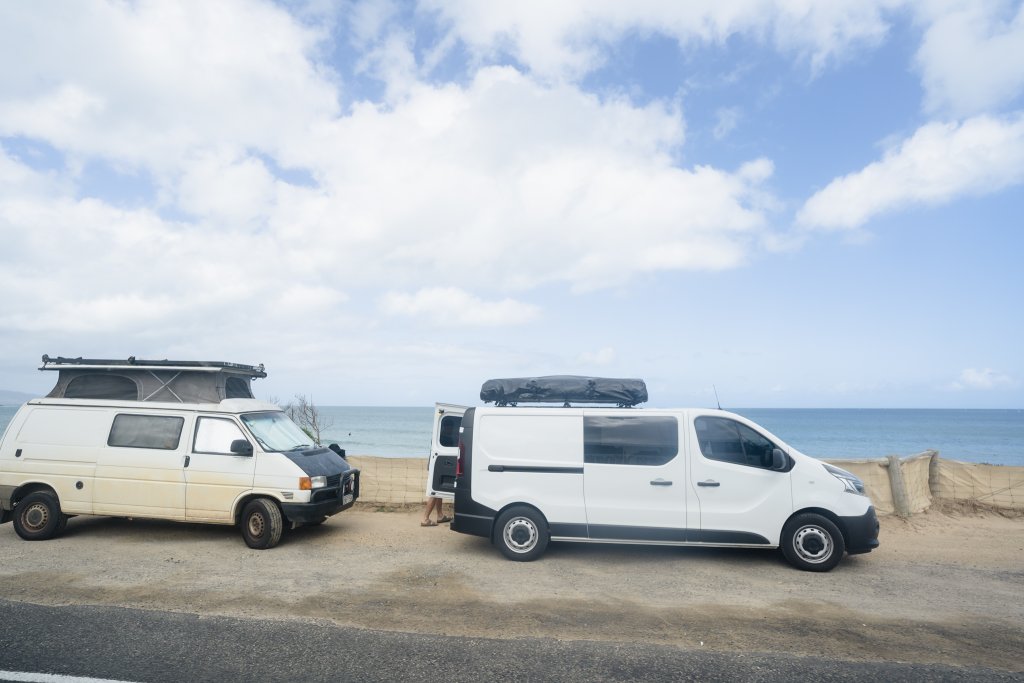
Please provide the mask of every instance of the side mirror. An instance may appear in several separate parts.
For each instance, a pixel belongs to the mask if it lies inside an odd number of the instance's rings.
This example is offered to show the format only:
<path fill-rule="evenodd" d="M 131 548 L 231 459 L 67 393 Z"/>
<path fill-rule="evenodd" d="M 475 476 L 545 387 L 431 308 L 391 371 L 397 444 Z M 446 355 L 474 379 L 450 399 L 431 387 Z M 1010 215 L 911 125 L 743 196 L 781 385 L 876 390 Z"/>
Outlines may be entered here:
<path fill-rule="evenodd" d="M 774 448 L 772 454 L 772 464 L 771 469 L 777 471 L 781 471 L 785 469 L 787 465 L 787 459 L 782 450 L 778 448 Z"/>
<path fill-rule="evenodd" d="M 341 458 L 346 459 L 346 453 L 345 449 L 340 448 L 337 443 L 330 443 L 328 448 L 338 454 Z"/>
<path fill-rule="evenodd" d="M 249 456 L 253 456 L 253 446 L 245 439 L 236 439 L 231 442 L 230 448 L 230 452 L 236 455 Z"/>

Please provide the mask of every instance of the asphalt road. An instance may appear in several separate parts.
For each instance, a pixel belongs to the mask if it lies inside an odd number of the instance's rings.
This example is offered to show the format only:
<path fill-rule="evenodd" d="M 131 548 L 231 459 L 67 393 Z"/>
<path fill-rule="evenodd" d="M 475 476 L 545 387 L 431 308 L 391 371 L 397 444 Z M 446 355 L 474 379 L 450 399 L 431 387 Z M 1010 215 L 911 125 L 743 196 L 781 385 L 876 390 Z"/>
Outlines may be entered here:
<path fill-rule="evenodd" d="M 52 675 L 149 682 L 172 681 L 458 681 L 525 680 L 594 681 L 881 681 L 1024 681 L 1024 675 L 986 669 L 890 663 L 868 663 L 755 653 L 742 654 L 689 651 L 669 646 L 521 638 L 509 640 L 438 636 L 357 629 L 315 621 L 242 619 L 96 606 L 45 606 L 0 600 L 0 621 L 3 625 L 0 659 L 0 680 L 65 680 Z M 26 672 L 51 675 L 25 678 L 11 672 Z"/>

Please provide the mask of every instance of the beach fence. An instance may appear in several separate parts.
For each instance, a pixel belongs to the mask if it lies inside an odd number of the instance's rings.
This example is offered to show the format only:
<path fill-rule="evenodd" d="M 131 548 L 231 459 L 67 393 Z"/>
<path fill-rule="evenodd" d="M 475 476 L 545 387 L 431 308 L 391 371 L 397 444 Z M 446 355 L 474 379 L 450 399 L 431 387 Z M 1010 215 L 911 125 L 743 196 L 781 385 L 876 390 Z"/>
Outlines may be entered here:
<path fill-rule="evenodd" d="M 852 472 L 864 481 L 866 491 L 880 514 L 895 514 L 904 518 L 936 506 L 941 509 L 986 510 L 1014 516 L 1024 515 L 1024 467 L 971 463 L 942 459 L 937 451 L 930 450 L 904 458 L 894 455 L 879 459 L 849 460 L 828 460 L 832 464 Z"/>
<path fill-rule="evenodd" d="M 895 514 L 905 517 L 931 508 L 973 510 L 989 510 L 1011 515 L 1024 515 L 1024 467 L 977 464 L 944 459 L 934 450 L 903 458 L 894 455 L 887 458 L 827 461 L 860 477 L 879 514 Z M 391 458 L 353 455 L 348 457 L 349 462 L 360 469 L 360 500 L 365 503 L 384 505 L 421 504 L 425 498 L 428 459 L 424 458 Z"/>

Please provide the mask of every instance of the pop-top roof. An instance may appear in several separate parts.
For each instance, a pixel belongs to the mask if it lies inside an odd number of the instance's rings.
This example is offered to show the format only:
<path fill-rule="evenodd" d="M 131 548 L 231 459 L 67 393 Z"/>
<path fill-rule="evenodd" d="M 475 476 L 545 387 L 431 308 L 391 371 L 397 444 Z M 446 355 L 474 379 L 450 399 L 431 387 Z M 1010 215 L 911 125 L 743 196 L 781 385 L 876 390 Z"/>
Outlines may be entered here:
<path fill-rule="evenodd" d="M 52 357 L 43 354 L 40 370 L 59 370 L 58 381 L 47 397 L 127 401 L 188 403 L 217 403 L 228 398 L 253 398 L 250 383 L 252 379 L 267 377 L 263 364 L 255 366 L 215 361 L 144 360 L 131 357 L 123 360 Z"/>
<path fill-rule="evenodd" d="M 645 382 L 639 379 L 624 379 L 578 376 L 543 376 L 543 377 L 496 379 L 487 380 L 481 387 L 480 398 L 485 402 L 493 402 L 498 406 L 516 405 L 520 403 L 560 403 L 567 405 L 574 403 L 599 404 L 614 404 L 621 407 L 631 407 L 649 400 Z"/>

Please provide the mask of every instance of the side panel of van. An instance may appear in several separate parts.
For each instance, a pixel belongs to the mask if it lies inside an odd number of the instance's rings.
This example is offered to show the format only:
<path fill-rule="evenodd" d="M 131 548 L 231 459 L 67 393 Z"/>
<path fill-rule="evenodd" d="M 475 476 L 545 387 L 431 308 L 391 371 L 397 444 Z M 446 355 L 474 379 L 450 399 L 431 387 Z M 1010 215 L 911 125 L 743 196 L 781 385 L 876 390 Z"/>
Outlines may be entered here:
<path fill-rule="evenodd" d="M 4 477 L 12 487 L 31 482 L 41 482 L 53 487 L 57 493 L 64 513 L 88 514 L 93 512 L 93 481 L 95 473 L 95 449 L 102 446 L 106 439 L 112 415 L 103 409 L 71 410 L 57 406 L 30 405 L 23 406 L 24 420 L 17 429 L 13 420 L 4 443 L 5 470 L 9 470 Z"/>
<path fill-rule="evenodd" d="M 582 411 L 568 409 L 561 413 L 543 412 L 517 409 L 513 412 L 494 413 L 477 411 L 473 449 L 473 500 L 496 511 L 511 503 L 525 503 L 537 507 L 553 524 L 572 525 L 575 535 L 584 535 L 583 527 L 587 522 L 583 484 Z"/>
<path fill-rule="evenodd" d="M 189 464 L 184 470 L 186 482 L 185 517 L 190 521 L 231 522 L 235 500 L 253 488 L 256 464 L 259 458 L 267 458 L 267 454 L 240 455 L 231 453 L 231 442 L 240 439 L 248 440 L 238 423 L 233 418 L 223 415 L 198 415 L 190 435 Z"/>
<path fill-rule="evenodd" d="M 180 520 L 185 518 L 185 480 L 184 473 L 187 437 L 192 421 L 192 415 L 161 413 L 155 410 L 150 414 L 112 410 L 105 446 L 96 450 L 96 471 L 94 501 L 94 514 L 152 517 Z"/>
<path fill-rule="evenodd" d="M 782 528 L 793 511 L 792 477 L 790 471 L 774 471 L 770 469 L 772 448 L 788 450 L 783 443 L 774 441 L 738 416 L 724 416 L 720 414 L 702 414 L 698 411 L 693 414 L 690 421 L 692 452 L 691 465 L 692 491 L 699 503 L 699 534 L 695 534 L 691 541 L 711 543 L 778 545 Z"/>
<path fill-rule="evenodd" d="M 585 410 L 583 430 L 584 452 L 584 484 L 589 537 L 593 539 L 685 542 L 688 524 L 685 436 L 685 420 L 669 414 L 626 412 L 612 412 L 605 410 Z"/>

